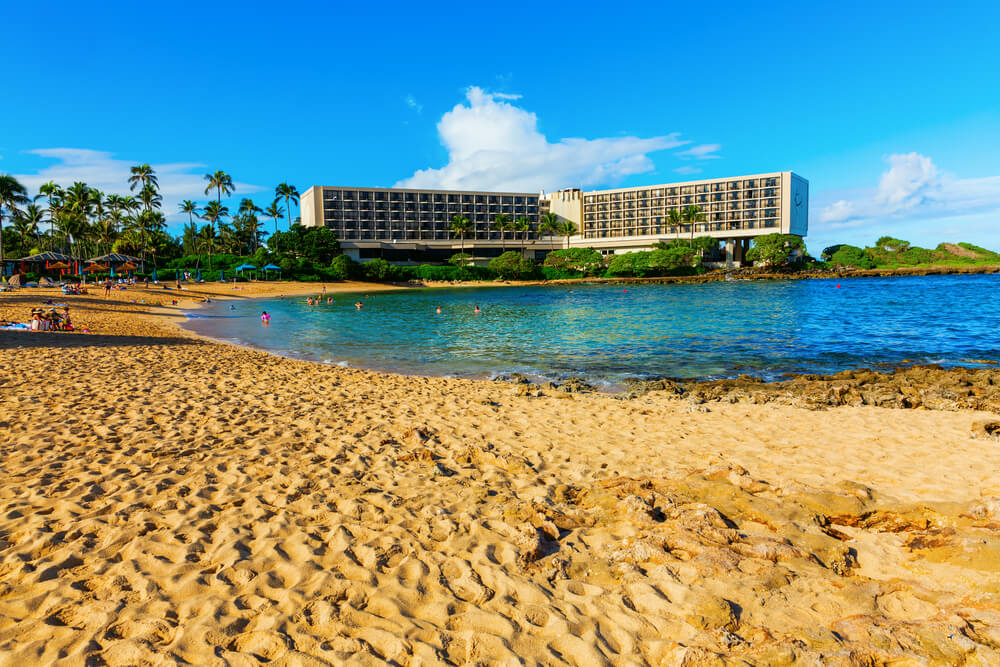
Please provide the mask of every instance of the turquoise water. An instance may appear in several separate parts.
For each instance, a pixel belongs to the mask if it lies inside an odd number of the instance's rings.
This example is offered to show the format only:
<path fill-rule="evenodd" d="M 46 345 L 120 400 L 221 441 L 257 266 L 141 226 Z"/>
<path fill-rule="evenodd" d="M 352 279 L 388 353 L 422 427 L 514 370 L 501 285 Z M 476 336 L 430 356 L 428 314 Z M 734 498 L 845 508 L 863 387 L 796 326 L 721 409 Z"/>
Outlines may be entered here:
<path fill-rule="evenodd" d="M 333 305 L 307 306 L 304 298 L 238 303 L 233 310 L 220 302 L 191 313 L 188 327 L 205 335 L 323 362 L 420 375 L 490 377 L 515 371 L 550 380 L 579 375 L 610 386 L 630 377 L 721 378 L 746 373 L 772 379 L 785 373 L 825 373 L 860 367 L 886 367 L 912 362 L 975 366 L 982 360 L 1000 360 L 1000 275 L 975 275 L 752 282 L 741 281 L 674 285 L 583 285 L 445 289 L 338 295 Z M 272 313 L 271 326 L 261 327 L 261 310 Z M 359 311 L 352 305 L 359 299 L 366 305 Z"/>

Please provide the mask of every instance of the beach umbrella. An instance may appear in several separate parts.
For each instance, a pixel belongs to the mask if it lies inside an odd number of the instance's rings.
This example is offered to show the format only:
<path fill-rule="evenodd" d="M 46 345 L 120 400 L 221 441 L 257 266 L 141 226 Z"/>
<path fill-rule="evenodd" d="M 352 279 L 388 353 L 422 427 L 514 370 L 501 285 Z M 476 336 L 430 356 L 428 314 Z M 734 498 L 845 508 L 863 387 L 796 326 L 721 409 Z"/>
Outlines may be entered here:
<path fill-rule="evenodd" d="M 119 267 L 120 270 L 131 271 L 135 270 L 138 267 L 134 263 L 130 262 L 126 262 Z"/>
<path fill-rule="evenodd" d="M 114 266 L 111 266 L 110 269 L 110 275 L 111 277 L 115 277 L 115 270 Z"/>
<path fill-rule="evenodd" d="M 92 273 L 101 272 L 108 270 L 108 267 L 104 265 L 96 263 L 93 263 L 84 270 Z"/>
<path fill-rule="evenodd" d="M 61 261 L 57 261 L 48 265 L 46 268 L 51 269 L 56 269 L 61 270 L 70 268 L 70 265 L 65 262 Z"/>
<path fill-rule="evenodd" d="M 280 277 L 281 268 L 273 263 L 269 263 L 263 267 L 264 272 L 266 277 L 267 272 L 272 271 L 277 271 Z"/>
<path fill-rule="evenodd" d="M 196 271 L 196 281 L 201 282 L 202 279 L 200 267 Z"/>
<path fill-rule="evenodd" d="M 225 277 L 224 270 L 220 270 L 219 280 L 221 281 L 225 280 Z"/>
<path fill-rule="evenodd" d="M 157 271 L 155 267 L 152 269 L 151 279 L 155 284 L 157 281 Z"/>

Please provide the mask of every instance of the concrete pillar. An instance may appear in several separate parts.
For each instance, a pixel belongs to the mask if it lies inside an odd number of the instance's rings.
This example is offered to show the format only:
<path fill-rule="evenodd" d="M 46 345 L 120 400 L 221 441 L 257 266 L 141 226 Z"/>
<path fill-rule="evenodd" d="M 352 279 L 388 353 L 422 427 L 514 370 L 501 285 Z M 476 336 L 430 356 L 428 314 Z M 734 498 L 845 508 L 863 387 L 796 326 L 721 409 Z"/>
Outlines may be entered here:
<path fill-rule="evenodd" d="M 734 259 L 734 239 L 725 239 L 726 249 L 726 264 L 727 268 L 732 268 Z"/>
<path fill-rule="evenodd" d="M 735 242 L 734 252 L 734 256 L 733 258 L 735 262 L 741 265 L 744 260 L 744 239 L 737 239 Z"/>

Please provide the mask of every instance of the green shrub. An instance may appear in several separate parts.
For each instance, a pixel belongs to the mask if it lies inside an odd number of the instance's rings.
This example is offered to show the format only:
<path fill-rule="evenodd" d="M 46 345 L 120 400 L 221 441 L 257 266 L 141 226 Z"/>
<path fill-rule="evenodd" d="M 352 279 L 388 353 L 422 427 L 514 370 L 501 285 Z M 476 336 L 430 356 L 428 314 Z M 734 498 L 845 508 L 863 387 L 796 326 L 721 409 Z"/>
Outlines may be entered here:
<path fill-rule="evenodd" d="M 859 247 L 843 244 L 831 255 L 830 262 L 835 265 L 865 269 L 870 269 L 875 268 L 875 263 L 869 254 L 864 250 Z"/>
<path fill-rule="evenodd" d="M 798 236 L 787 234 L 774 233 L 756 237 L 753 247 L 747 252 L 746 257 L 749 261 L 766 266 L 773 266 L 786 263 L 793 255 L 806 253 L 806 248 L 804 240 Z"/>
<path fill-rule="evenodd" d="M 367 280 L 376 281 L 384 281 L 389 279 L 391 270 L 391 265 L 385 259 L 377 258 L 362 264 L 363 275 Z"/>
<path fill-rule="evenodd" d="M 460 267 L 468 265 L 472 260 L 472 255 L 467 253 L 461 252 L 460 253 L 456 253 L 451 256 L 448 261 L 451 265 Z"/>
<path fill-rule="evenodd" d="M 652 270 L 649 265 L 649 259 L 651 252 L 629 252 L 614 255 L 608 266 L 607 271 L 607 276 L 621 276 L 642 277 L 648 275 Z M 657 250 L 652 252 L 666 252 L 666 251 Z"/>
<path fill-rule="evenodd" d="M 524 258 L 520 252 L 516 251 L 508 251 L 490 261 L 489 268 L 492 270 L 500 277 L 506 279 L 523 279 L 529 277 L 535 272 L 536 266 L 532 261 Z"/>
<path fill-rule="evenodd" d="M 576 275 L 595 275 L 600 272 L 603 267 L 603 258 L 600 253 L 590 248 L 570 248 L 551 252 L 545 257 L 544 266 L 563 272 L 576 272 Z"/>
<path fill-rule="evenodd" d="M 334 257 L 330 264 L 329 273 L 332 280 L 337 280 L 344 281 L 349 280 L 357 276 L 359 271 L 358 263 L 353 260 L 348 256 L 343 254 Z"/>

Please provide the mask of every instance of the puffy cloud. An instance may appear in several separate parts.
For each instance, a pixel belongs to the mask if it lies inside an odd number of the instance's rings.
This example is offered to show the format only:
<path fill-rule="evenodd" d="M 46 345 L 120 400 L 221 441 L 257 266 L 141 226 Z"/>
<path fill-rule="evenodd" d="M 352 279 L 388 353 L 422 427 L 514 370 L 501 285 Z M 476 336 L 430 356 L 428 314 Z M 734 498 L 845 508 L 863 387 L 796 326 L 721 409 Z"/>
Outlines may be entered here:
<path fill-rule="evenodd" d="M 722 156 L 713 154 L 721 149 L 721 145 L 716 143 L 704 144 L 697 145 L 685 150 L 675 153 L 676 156 L 684 158 L 702 159 L 716 159 Z"/>
<path fill-rule="evenodd" d="M 130 168 L 140 162 L 117 159 L 109 152 L 86 149 L 68 148 L 47 148 L 27 151 L 28 153 L 56 160 L 55 164 L 43 168 L 35 173 L 14 175 L 30 190 L 37 192 L 39 186 L 52 180 L 65 188 L 78 180 L 107 193 L 130 194 L 128 183 Z M 152 164 L 158 178 L 159 189 L 163 199 L 163 211 L 171 222 L 187 221 L 187 216 L 177 213 L 178 204 L 185 199 L 204 200 L 208 198 L 204 192 L 206 182 L 203 175 L 207 170 L 203 164 L 193 162 Z M 233 197 L 261 191 L 266 188 L 241 182 L 234 182 L 235 190 Z"/>
<path fill-rule="evenodd" d="M 915 152 L 904 154 L 893 154 L 886 158 L 889 167 L 882 175 L 877 187 L 857 192 L 849 198 L 840 199 L 821 208 L 817 219 L 819 223 L 834 226 L 853 226 L 875 221 L 879 222 L 933 218 L 956 218 L 1000 209 L 1000 176 L 964 179 L 940 172 L 930 158 Z"/>
<path fill-rule="evenodd" d="M 563 187 L 596 185 L 619 181 L 627 176 L 652 170 L 655 166 L 647 153 L 678 147 L 689 142 L 679 140 L 677 133 L 652 138 L 622 137 L 589 139 L 565 138 L 553 143 L 538 131 L 536 114 L 509 103 L 520 96 L 489 93 L 478 87 L 470 87 L 466 92 L 466 103 L 460 103 L 443 115 L 437 126 L 441 141 L 448 153 L 448 163 L 440 168 L 419 170 L 410 177 L 396 183 L 397 187 L 477 190 L 522 191 L 552 190 Z"/>

